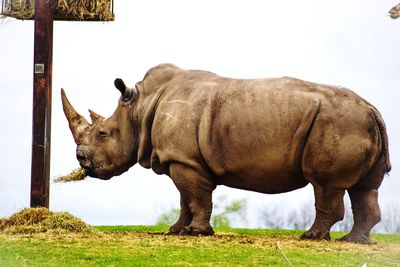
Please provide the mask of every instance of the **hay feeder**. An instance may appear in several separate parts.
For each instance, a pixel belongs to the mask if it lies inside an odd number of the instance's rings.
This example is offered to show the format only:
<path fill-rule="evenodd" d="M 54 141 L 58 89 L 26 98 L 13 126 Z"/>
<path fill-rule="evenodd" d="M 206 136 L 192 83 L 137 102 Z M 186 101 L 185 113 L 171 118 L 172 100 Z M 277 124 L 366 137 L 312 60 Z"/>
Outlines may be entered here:
<path fill-rule="evenodd" d="M 53 20 L 70 21 L 114 21 L 113 6 L 113 0 L 42 0 L 45 1 L 50 1 L 53 12 Z M 1 15 L 23 20 L 33 20 L 34 16 L 35 0 L 2 0 L 2 10 Z"/>

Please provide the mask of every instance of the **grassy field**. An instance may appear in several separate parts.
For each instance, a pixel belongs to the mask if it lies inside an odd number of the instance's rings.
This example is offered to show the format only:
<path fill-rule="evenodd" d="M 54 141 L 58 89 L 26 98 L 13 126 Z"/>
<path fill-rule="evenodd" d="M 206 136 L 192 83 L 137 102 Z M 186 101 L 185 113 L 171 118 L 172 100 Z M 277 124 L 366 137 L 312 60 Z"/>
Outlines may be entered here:
<path fill-rule="evenodd" d="M 11 235 L 0 234 L 0 266 L 173 266 L 288 266 L 288 262 L 284 259 L 283 252 L 294 266 L 361 266 L 366 263 L 370 266 L 400 266 L 400 235 L 372 235 L 376 243 L 372 245 L 361 245 L 326 241 L 316 242 L 299 240 L 300 231 L 278 230 L 226 229 L 216 229 L 216 235 L 211 237 L 169 236 L 164 234 L 168 227 L 154 226 L 102 226 L 96 228 L 99 233 L 61 234 L 63 235 L 51 234 Z M 333 238 L 340 237 L 341 233 L 332 233 Z"/>

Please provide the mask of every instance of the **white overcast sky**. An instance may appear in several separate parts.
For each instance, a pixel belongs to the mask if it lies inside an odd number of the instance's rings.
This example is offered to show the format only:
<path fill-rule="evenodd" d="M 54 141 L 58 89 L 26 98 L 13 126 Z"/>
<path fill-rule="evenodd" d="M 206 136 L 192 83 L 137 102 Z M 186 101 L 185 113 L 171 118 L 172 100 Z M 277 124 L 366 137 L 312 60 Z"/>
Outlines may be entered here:
<path fill-rule="evenodd" d="M 77 110 L 86 116 L 88 107 L 105 116 L 111 115 L 117 104 L 119 93 L 113 86 L 114 79 L 121 76 L 130 87 L 141 80 L 148 69 L 162 62 L 173 63 L 183 68 L 208 70 L 224 76 L 243 78 L 275 77 L 287 75 L 311 81 L 348 87 L 375 105 L 381 112 L 386 122 L 389 136 L 392 167 L 391 175 L 386 177 L 380 189 L 380 201 L 384 204 L 399 201 L 400 175 L 400 106 L 400 20 L 391 20 L 386 13 L 398 0 L 341 0 L 327 1 L 315 0 L 201 0 L 151 0 L 141 1 L 115 0 L 115 21 L 110 23 L 81 22 L 54 22 L 52 145 L 51 177 L 67 173 L 78 166 L 75 156 L 75 146 L 61 108 L 60 87 L 65 88 L 70 100 Z M 31 154 L 33 51 L 33 21 L 0 20 L 0 169 L 0 216 L 7 216 L 29 205 Z M 126 173 L 107 181 L 88 179 L 82 182 L 66 184 L 50 184 L 50 209 L 68 211 L 92 224 L 153 224 L 160 213 L 179 206 L 179 194 L 169 177 L 157 175 L 136 165 Z M 263 207 L 274 205 L 293 206 L 311 202 L 309 209 L 313 209 L 313 193 L 309 186 L 303 189 L 279 195 L 268 195 L 220 187 L 215 191 L 214 200 L 223 195 L 230 199 L 248 198 L 250 225 L 257 225 L 258 214 Z"/>

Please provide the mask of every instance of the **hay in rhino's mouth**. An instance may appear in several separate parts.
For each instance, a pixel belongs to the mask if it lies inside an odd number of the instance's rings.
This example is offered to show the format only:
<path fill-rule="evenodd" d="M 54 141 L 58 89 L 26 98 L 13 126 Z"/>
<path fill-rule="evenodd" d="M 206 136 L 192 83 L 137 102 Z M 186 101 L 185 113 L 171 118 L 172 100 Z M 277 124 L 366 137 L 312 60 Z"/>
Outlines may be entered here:
<path fill-rule="evenodd" d="M 66 182 L 80 181 L 85 179 L 87 177 L 87 173 L 85 169 L 81 168 L 79 168 L 72 171 L 72 172 L 66 175 L 55 178 L 54 181 L 55 183 Z"/>

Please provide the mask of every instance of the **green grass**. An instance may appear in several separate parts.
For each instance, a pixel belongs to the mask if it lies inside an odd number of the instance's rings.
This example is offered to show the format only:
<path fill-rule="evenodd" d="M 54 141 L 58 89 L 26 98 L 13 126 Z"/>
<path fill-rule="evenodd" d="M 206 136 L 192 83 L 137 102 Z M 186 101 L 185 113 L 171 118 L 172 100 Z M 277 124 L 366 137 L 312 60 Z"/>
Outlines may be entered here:
<path fill-rule="evenodd" d="M 400 266 L 400 235 L 372 235 L 376 243 L 372 245 L 361 245 L 344 243 L 332 241 L 328 242 L 301 241 L 298 237 L 303 231 L 246 229 L 216 229 L 216 235 L 211 237 L 168 236 L 163 233 L 169 228 L 162 226 L 98 226 L 99 234 L 77 234 L 55 235 L 42 234 L 20 235 L 8 235 L 0 234 L 0 266 L 193 266 L 287 266 L 287 262 L 277 248 L 277 244 L 290 260 L 294 266 L 360 266 L 366 262 L 370 266 Z M 332 237 L 339 237 L 342 233 L 333 233 Z"/>

